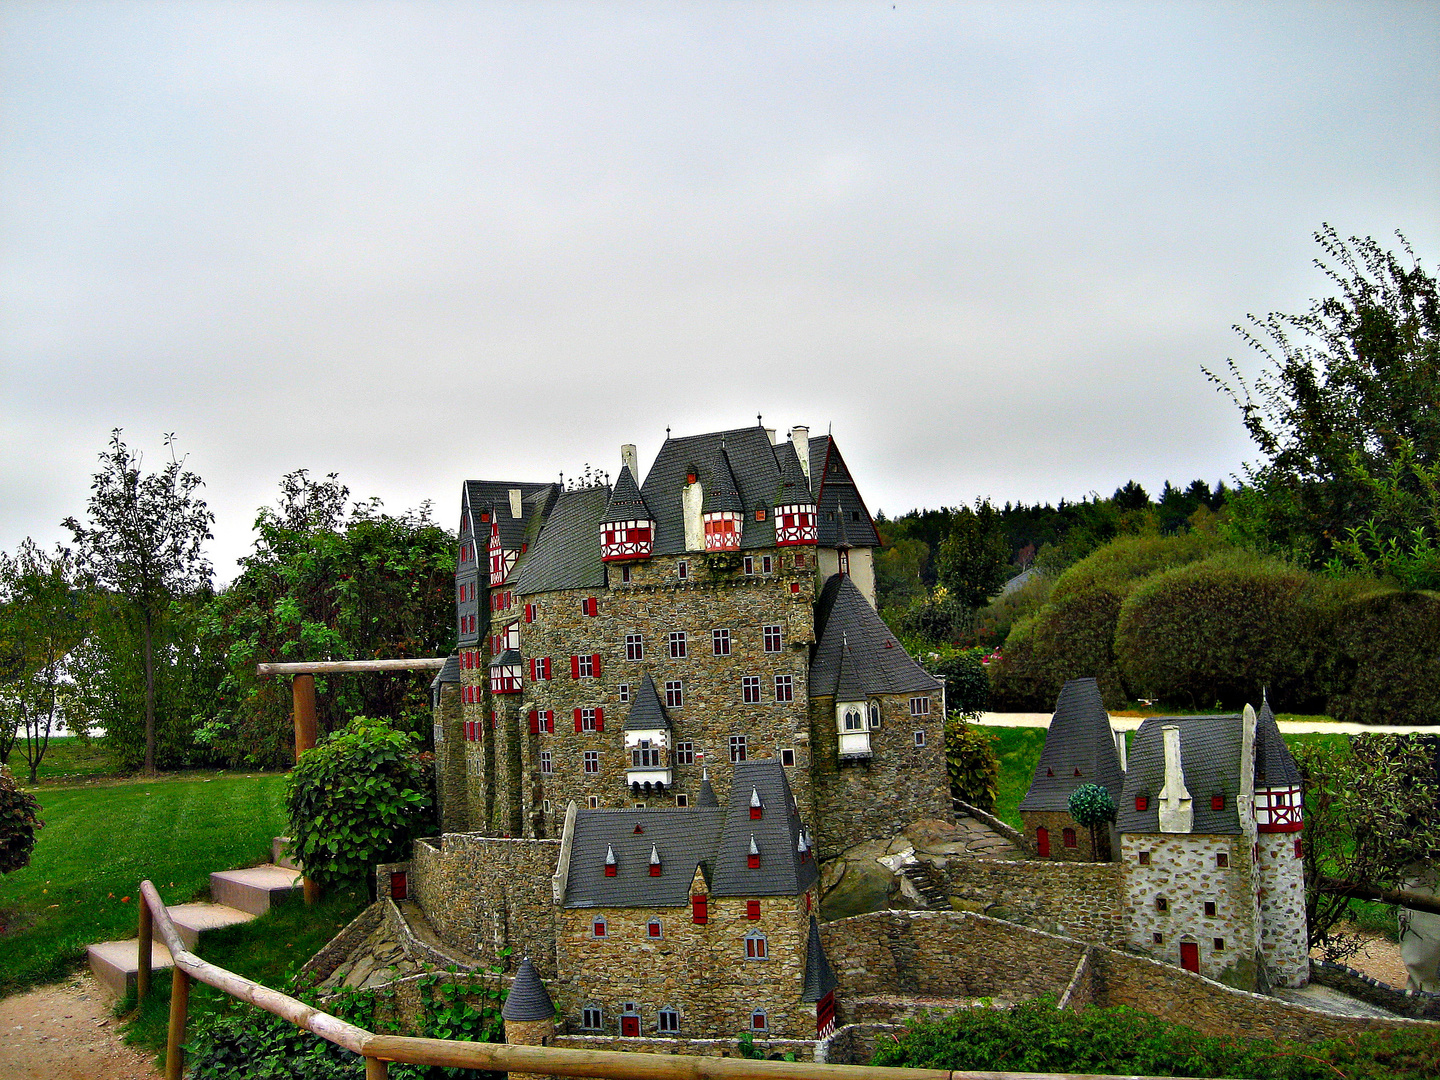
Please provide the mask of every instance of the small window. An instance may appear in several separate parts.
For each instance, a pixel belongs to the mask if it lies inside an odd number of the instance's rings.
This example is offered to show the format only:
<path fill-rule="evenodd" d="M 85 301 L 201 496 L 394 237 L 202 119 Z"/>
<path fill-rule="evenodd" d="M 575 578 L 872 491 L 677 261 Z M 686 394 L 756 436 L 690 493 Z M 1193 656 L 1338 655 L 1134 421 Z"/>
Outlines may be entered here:
<path fill-rule="evenodd" d="M 1213 947 L 1215 951 L 1223 951 L 1225 947 L 1225 942 L 1223 938 L 1217 937 L 1213 939 Z"/>
<path fill-rule="evenodd" d="M 751 1015 L 750 1027 L 752 1031 L 768 1031 L 768 1022 L 765 1010 L 761 1009 L 755 1009 Z"/>
<path fill-rule="evenodd" d="M 926 746 L 926 732 L 922 730 L 918 730 L 914 732 L 914 745 L 917 747 L 922 747 Z"/>
<path fill-rule="evenodd" d="M 751 556 L 745 556 L 743 562 L 744 575 L 753 575 L 755 572 L 755 567 L 754 558 Z"/>
<path fill-rule="evenodd" d="M 658 939 L 662 938 L 662 925 L 659 919 L 651 919 L 647 924 L 647 937 L 651 939 Z"/>
<path fill-rule="evenodd" d="M 1154 944 L 1159 945 L 1163 944 L 1163 934 L 1159 932 L 1154 932 L 1152 935 L 1152 940 Z"/>
<path fill-rule="evenodd" d="M 643 639 L 640 633 L 628 633 L 625 638 L 626 652 L 626 660 L 631 661 L 638 661 L 643 659 L 644 655 Z"/>
<path fill-rule="evenodd" d="M 621 567 L 621 577 L 622 583 L 627 584 L 631 583 L 632 568 L 628 564 Z"/>
<path fill-rule="evenodd" d="M 596 938 L 605 938 L 608 934 L 608 924 L 604 917 L 596 917 L 592 922 L 592 935 Z"/>
<path fill-rule="evenodd" d="M 1217 868 L 1228 868 L 1229 862 L 1228 853 L 1222 853 L 1217 853 L 1215 857 L 1215 864 Z"/>
<path fill-rule="evenodd" d="M 806 565 L 806 555 L 802 552 L 796 552 L 794 556 L 794 566 L 798 569 L 804 569 Z"/>
<path fill-rule="evenodd" d="M 540 753 L 540 772 L 544 775 L 553 775 L 553 763 L 552 752 L 547 750 Z"/>
<path fill-rule="evenodd" d="M 688 653 L 688 646 L 686 632 L 682 631 L 672 631 L 669 635 L 669 654 L 671 659 L 679 659 L 686 658 Z"/>
<path fill-rule="evenodd" d="M 1062 837 L 1062 842 L 1064 847 L 1069 848 L 1077 848 L 1077 837 L 1075 828 L 1063 828 Z"/>
<path fill-rule="evenodd" d="M 771 654 L 782 652 L 782 627 L 778 625 L 765 625 L 762 630 L 764 652 Z"/>
<path fill-rule="evenodd" d="M 1213 901 L 1205 901 L 1203 905 L 1204 913 L 1206 917 L 1215 917 L 1216 913 L 1216 903 Z"/>
<path fill-rule="evenodd" d="M 1147 866 L 1151 864 L 1151 852 L 1147 850 L 1143 850 L 1138 853 L 1138 865 Z"/>
<path fill-rule="evenodd" d="M 748 756 L 748 737 L 744 735 L 734 735 L 729 738 L 730 758 L 732 763 L 745 762 Z"/>
<path fill-rule="evenodd" d="M 598 809 L 599 800 L 597 796 L 592 795 L 588 797 L 588 808 L 593 809 Z"/>
<path fill-rule="evenodd" d="M 585 774 L 598 774 L 600 770 L 599 751 L 583 751 L 583 765 Z"/>
<path fill-rule="evenodd" d="M 680 793 L 675 796 L 676 802 L 676 806 L 679 808 L 684 808 L 688 807 L 688 795 L 684 793 Z"/>
<path fill-rule="evenodd" d="M 762 557 L 762 573 L 768 575 L 772 573 L 773 569 L 773 558 L 769 555 Z M 763 515 L 763 511 L 759 512 Z"/>
<path fill-rule="evenodd" d="M 869 725 L 871 730 L 881 730 L 882 722 L 880 705 L 873 701 L 869 703 L 868 710 Z"/>
<path fill-rule="evenodd" d="M 757 932 L 746 936 L 745 942 L 747 959 L 766 959 L 768 955 L 768 946 L 766 936 Z"/>
<path fill-rule="evenodd" d="M 688 561 L 684 560 L 680 560 L 677 564 L 677 579 L 684 580 L 688 579 Z"/>
<path fill-rule="evenodd" d="M 757 899 L 746 901 L 746 918 L 749 920 L 758 920 L 761 916 L 761 902 Z"/>
<path fill-rule="evenodd" d="M 1135 798 L 1135 808 L 1137 812 L 1143 812 L 1147 810 L 1148 806 L 1148 798 L 1142 795 Z"/>
<path fill-rule="evenodd" d="M 549 799 L 543 799 L 542 802 L 542 811 L 545 813 L 549 813 L 551 810 L 551 804 Z"/>
<path fill-rule="evenodd" d="M 631 685 L 627 683 L 623 683 L 618 685 L 618 698 L 621 704 L 629 703 L 631 699 Z"/>
<path fill-rule="evenodd" d="M 580 718 L 581 722 L 580 727 L 580 732 L 594 732 L 599 729 L 597 719 L 597 710 L 593 707 L 589 707 L 580 709 Z"/>
<path fill-rule="evenodd" d="M 795 753 L 793 749 L 789 748 L 781 748 L 780 753 L 781 763 L 783 767 L 793 767 L 795 764 Z"/>
<path fill-rule="evenodd" d="M 603 1027 L 603 1015 L 601 1009 L 596 1006 L 586 1006 L 582 1011 L 582 1028 L 589 1031 L 600 1031 Z"/>
<path fill-rule="evenodd" d="M 1211 811 L 1223 811 L 1225 803 L 1224 795 L 1212 795 L 1210 802 Z"/>
<path fill-rule="evenodd" d="M 929 696 L 923 697 L 912 697 L 910 700 L 910 714 L 913 716 L 925 716 L 929 715 L 931 702 Z"/>
<path fill-rule="evenodd" d="M 667 708 L 675 709 L 683 707 L 683 682 L 679 680 L 670 680 L 665 683 L 665 696 Z"/>
<path fill-rule="evenodd" d="M 713 654 L 717 656 L 728 656 L 731 652 L 731 633 L 729 629 L 720 628 L 712 630 L 712 644 Z"/>
<path fill-rule="evenodd" d="M 591 654 L 573 657 L 576 678 L 596 677 L 595 655 Z"/>
<path fill-rule="evenodd" d="M 682 741 L 675 744 L 675 762 L 679 765 L 693 765 L 695 758 L 694 744 L 690 741 Z"/>
<path fill-rule="evenodd" d="M 1156 911 L 1160 913 L 1168 913 L 1169 909 L 1168 903 L 1168 899 L 1162 896 L 1163 897 L 1156 897 L 1155 904 Z"/>
<path fill-rule="evenodd" d="M 743 676 L 742 681 L 742 701 L 746 704 L 756 704 L 760 702 L 760 676 Z"/>
<path fill-rule="evenodd" d="M 1298 838 L 1294 840 L 1294 857 L 1298 859 L 1303 857 L 1303 848 L 1301 839 Z"/>
<path fill-rule="evenodd" d="M 657 1028 L 660 1034 L 677 1035 L 680 1030 L 680 1013 L 672 1007 L 666 1007 L 659 1010 Z"/>
<path fill-rule="evenodd" d="M 775 700 L 780 703 L 793 701 L 793 677 L 789 675 L 778 675 L 774 677 Z"/>
<path fill-rule="evenodd" d="M 582 615 L 588 617 L 594 617 L 598 616 L 598 598 L 592 597 L 582 598 Z"/>

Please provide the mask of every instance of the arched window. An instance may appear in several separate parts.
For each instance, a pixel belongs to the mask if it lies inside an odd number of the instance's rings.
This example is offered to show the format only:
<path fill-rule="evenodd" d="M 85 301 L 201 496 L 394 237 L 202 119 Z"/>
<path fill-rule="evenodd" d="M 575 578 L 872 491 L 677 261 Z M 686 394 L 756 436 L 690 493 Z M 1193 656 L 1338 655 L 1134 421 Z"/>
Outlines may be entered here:
<path fill-rule="evenodd" d="M 760 933 L 751 933 L 745 937 L 746 953 L 747 959 L 766 959 L 768 955 L 768 943 L 765 935 Z"/>
<path fill-rule="evenodd" d="M 860 731 L 865 729 L 863 714 L 858 706 L 852 706 L 845 711 L 844 716 L 844 730 L 848 732 L 851 731 Z"/>
<path fill-rule="evenodd" d="M 1067 848 L 1077 848 L 1077 837 L 1075 828 L 1063 828 L 1062 838 L 1063 846 Z"/>
<path fill-rule="evenodd" d="M 768 1030 L 768 1025 L 767 1014 L 763 1008 L 757 1008 L 751 1013 L 750 1027 L 752 1031 L 762 1032 Z"/>
<path fill-rule="evenodd" d="M 877 731 L 881 729 L 881 710 L 878 702 L 870 701 L 868 708 L 870 729 Z"/>
<path fill-rule="evenodd" d="M 667 1035 L 678 1035 L 680 1030 L 680 1013 L 672 1007 L 666 1006 L 659 1010 L 657 1028 L 659 1033 Z"/>

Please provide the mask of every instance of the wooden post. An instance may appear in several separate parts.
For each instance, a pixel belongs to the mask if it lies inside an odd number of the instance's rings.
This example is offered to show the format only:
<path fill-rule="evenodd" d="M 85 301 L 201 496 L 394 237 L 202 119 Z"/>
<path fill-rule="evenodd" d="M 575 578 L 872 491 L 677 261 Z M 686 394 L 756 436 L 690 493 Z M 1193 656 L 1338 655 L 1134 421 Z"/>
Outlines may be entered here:
<path fill-rule="evenodd" d="M 165 1080 L 182 1080 L 183 1064 L 183 1045 L 187 1019 L 190 978 L 176 962 L 173 972 L 166 1059 Z"/>
<path fill-rule="evenodd" d="M 153 917 L 145 897 L 140 895 L 137 943 L 137 958 L 138 964 L 136 980 L 137 1003 L 143 1003 L 149 992 L 152 972 L 151 966 L 153 942 Z"/>
<path fill-rule="evenodd" d="M 378 1058 L 368 1056 L 364 1058 L 366 1070 L 365 1075 L 367 1080 L 388 1080 L 388 1066 L 386 1062 Z"/>
<path fill-rule="evenodd" d="M 317 722 L 314 676 L 310 674 L 298 674 L 293 677 L 292 686 L 292 694 L 294 714 L 295 752 L 297 762 L 302 753 L 316 745 Z"/>

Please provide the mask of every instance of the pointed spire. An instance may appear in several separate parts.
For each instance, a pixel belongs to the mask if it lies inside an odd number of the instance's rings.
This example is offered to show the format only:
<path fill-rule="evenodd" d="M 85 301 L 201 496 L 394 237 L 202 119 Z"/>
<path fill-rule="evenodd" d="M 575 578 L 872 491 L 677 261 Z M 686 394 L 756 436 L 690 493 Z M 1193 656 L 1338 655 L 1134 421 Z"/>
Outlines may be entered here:
<path fill-rule="evenodd" d="M 641 520 L 653 521 L 654 517 L 641 493 L 635 478 L 627 464 L 622 467 L 609 497 L 601 523 Z"/>
<path fill-rule="evenodd" d="M 632 701 L 623 726 L 625 731 L 642 731 L 669 730 L 672 726 L 652 677 L 646 673 Z"/>
<path fill-rule="evenodd" d="M 758 856 L 760 852 L 753 832 L 750 836 L 750 840 L 748 854 L 752 856 Z"/>
<path fill-rule="evenodd" d="M 607 850 L 604 862 L 606 866 L 615 866 L 617 863 L 615 855 L 613 850 L 613 846 L 607 844 Z"/>
<path fill-rule="evenodd" d="M 657 846 L 652 843 L 652 853 L 651 851 L 649 862 L 651 866 L 657 866 L 661 865 L 661 861 Z"/>
<path fill-rule="evenodd" d="M 752 793 L 749 804 L 751 808 L 761 808 L 763 804 L 758 792 L 758 788 L 752 787 Z"/>
<path fill-rule="evenodd" d="M 551 1020 L 555 1013 L 555 1007 L 529 957 L 525 957 L 517 968 L 510 990 L 501 1011 L 504 1020 L 516 1022 Z"/>
<path fill-rule="evenodd" d="M 801 1000 L 806 1003 L 818 1002 L 838 987 L 837 981 L 823 948 L 816 919 L 812 913 L 807 942 L 806 965 L 803 990 Z"/>
<path fill-rule="evenodd" d="M 700 807 L 718 807 L 718 799 L 708 776 L 708 767 L 703 772 L 702 780 L 696 800 L 696 805 Z"/>

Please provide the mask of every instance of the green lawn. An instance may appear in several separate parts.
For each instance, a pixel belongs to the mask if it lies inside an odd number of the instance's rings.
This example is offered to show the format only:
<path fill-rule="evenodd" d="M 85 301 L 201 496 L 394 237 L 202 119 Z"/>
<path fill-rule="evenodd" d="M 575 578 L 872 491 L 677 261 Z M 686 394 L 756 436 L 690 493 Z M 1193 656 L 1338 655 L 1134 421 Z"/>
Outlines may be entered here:
<path fill-rule="evenodd" d="M 67 786 L 41 785 L 34 790 L 46 826 L 40 831 L 30 866 L 0 878 L 0 923 L 8 924 L 0 940 L 0 996 L 67 973 L 83 962 L 85 947 L 92 942 L 133 936 L 136 929 L 136 898 L 140 879 L 150 877 L 167 903 L 183 903 L 206 893 L 210 871 L 267 862 L 271 838 L 284 832 L 283 774 L 172 774 L 153 780 L 110 780 Z"/>
<path fill-rule="evenodd" d="M 103 740 L 81 740 L 73 737 L 51 738 L 37 771 L 40 784 L 83 781 L 117 777 L 117 772 L 104 746 Z M 13 748 L 8 762 L 16 779 L 22 783 L 28 782 L 29 773 L 22 742 Z"/>

